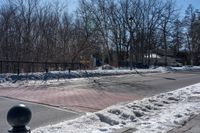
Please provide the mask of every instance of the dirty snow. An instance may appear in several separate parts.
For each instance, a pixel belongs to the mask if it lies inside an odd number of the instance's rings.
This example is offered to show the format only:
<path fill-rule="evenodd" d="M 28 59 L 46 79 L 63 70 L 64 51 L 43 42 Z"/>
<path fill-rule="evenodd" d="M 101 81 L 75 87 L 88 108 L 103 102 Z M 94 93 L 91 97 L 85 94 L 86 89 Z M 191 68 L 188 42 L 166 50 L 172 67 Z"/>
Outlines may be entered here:
<path fill-rule="evenodd" d="M 53 71 L 46 73 L 39 72 L 35 73 L 23 73 L 19 75 L 15 74 L 7 73 L 9 74 L 0 74 L 0 86 L 7 87 L 7 86 L 14 87 L 18 86 L 22 84 L 47 84 L 55 84 L 64 83 L 66 80 L 80 78 L 88 78 L 93 77 L 108 76 L 126 74 L 134 74 L 153 73 L 157 73 L 159 72 L 164 73 L 178 71 L 193 71 L 200 70 L 200 67 L 189 67 L 186 66 L 182 67 L 162 67 L 146 69 L 136 69 L 130 70 L 127 68 L 115 68 L 112 70 L 103 70 L 101 67 L 96 70 L 83 70 L 71 71 L 70 73 L 67 71 Z"/>
<path fill-rule="evenodd" d="M 113 133 L 122 128 L 135 128 L 137 129 L 136 133 L 165 133 L 170 130 L 174 128 L 183 126 L 188 120 L 196 114 L 200 114 L 200 83 L 194 85 L 183 88 L 173 91 L 165 93 L 160 94 L 152 97 L 141 100 L 123 103 L 109 107 L 101 111 L 94 113 L 88 114 L 76 119 L 59 123 L 55 125 L 47 125 L 49 126 L 39 128 L 33 131 L 33 133 Z"/>
<path fill-rule="evenodd" d="M 112 70 L 103 70 L 100 68 L 96 69 L 98 70 L 83 70 L 71 71 L 70 73 L 67 71 L 53 71 L 46 73 L 39 72 L 35 73 L 23 73 L 19 75 L 10 73 L 4 74 L 0 74 L 0 86 L 5 87 L 17 87 L 23 85 L 29 86 L 30 85 L 42 85 L 57 84 L 61 84 L 66 82 L 66 80 L 69 81 L 73 79 L 78 79 L 83 78 L 88 79 L 91 77 L 111 76 L 114 75 L 131 74 L 154 73 L 161 72 L 160 69 L 136 69 L 132 70 L 124 69 L 118 69 L 116 68 Z"/>

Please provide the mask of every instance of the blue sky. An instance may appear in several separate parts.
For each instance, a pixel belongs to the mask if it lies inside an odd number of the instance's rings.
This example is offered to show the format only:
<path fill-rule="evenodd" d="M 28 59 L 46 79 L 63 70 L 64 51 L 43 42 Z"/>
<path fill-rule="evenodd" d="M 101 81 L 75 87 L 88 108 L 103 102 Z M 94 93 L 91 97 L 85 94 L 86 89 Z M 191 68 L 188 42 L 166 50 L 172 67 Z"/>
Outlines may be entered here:
<path fill-rule="evenodd" d="M 190 3 L 191 4 L 193 5 L 195 9 L 200 9 L 200 0 L 173 0 L 176 1 L 177 4 L 177 8 L 180 9 L 182 14 L 184 14 L 186 9 Z M 78 6 L 78 1 L 80 0 L 58 0 L 56 1 L 66 3 L 69 11 L 71 12 L 75 11 Z M 47 2 L 51 1 L 55 2 L 56 0 L 43 0 L 45 3 L 45 1 Z M 1 3 L 3 0 L 0 0 Z"/>
<path fill-rule="evenodd" d="M 196 9 L 200 9 L 200 0 L 175 0 L 177 4 L 177 8 L 180 9 L 183 14 L 184 14 L 185 11 L 189 4 L 192 4 Z M 77 8 L 78 4 L 78 1 L 80 0 L 66 0 L 68 3 L 68 7 L 69 11 L 73 11 Z"/>
<path fill-rule="evenodd" d="M 185 11 L 190 3 L 191 4 L 193 5 L 195 9 L 200 9 L 200 0 L 175 0 L 177 4 L 177 7 L 182 10 L 180 11 L 183 13 L 185 13 Z"/>
<path fill-rule="evenodd" d="M 78 1 L 80 0 L 68 0 L 68 7 L 69 11 L 74 11 L 78 6 Z"/>

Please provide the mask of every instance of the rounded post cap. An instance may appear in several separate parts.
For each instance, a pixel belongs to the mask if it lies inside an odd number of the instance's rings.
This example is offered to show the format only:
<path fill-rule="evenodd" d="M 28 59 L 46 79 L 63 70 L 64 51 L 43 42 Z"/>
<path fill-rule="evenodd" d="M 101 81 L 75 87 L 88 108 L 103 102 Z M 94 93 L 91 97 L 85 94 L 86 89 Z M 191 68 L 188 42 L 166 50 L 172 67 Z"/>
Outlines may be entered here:
<path fill-rule="evenodd" d="M 19 105 L 14 106 L 8 111 L 7 116 L 7 120 L 9 124 L 13 127 L 21 127 L 25 126 L 30 122 L 32 115 L 31 111 L 27 106 L 23 104 L 19 104 Z"/>

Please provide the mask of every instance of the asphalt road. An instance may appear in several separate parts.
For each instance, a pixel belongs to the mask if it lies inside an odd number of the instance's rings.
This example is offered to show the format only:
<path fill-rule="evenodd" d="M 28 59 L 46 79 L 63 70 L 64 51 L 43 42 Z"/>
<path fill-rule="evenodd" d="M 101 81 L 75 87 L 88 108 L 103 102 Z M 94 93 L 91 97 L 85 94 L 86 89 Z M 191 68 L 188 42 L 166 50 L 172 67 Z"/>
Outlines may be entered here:
<path fill-rule="evenodd" d="M 143 97 L 147 97 L 152 96 L 156 94 L 162 93 L 170 91 L 187 86 L 198 83 L 200 82 L 200 72 L 178 72 L 176 73 L 160 73 L 152 74 L 132 75 L 112 76 L 99 78 L 94 81 L 98 83 L 98 85 L 96 84 L 90 85 L 90 88 L 100 89 L 113 92 L 117 92 L 132 93 L 139 95 Z"/>
<path fill-rule="evenodd" d="M 31 108 L 32 114 L 32 118 L 30 123 L 29 126 L 33 129 L 37 127 L 43 126 L 51 124 L 54 124 L 58 122 L 66 120 L 75 118 L 80 116 L 81 115 L 75 112 L 64 110 L 48 106 L 44 105 L 37 104 L 25 102 L 20 101 L 11 99 L 4 98 L 0 97 L 0 132 L 3 133 L 7 133 L 9 128 L 11 128 L 7 122 L 6 118 L 8 110 L 13 106 L 16 105 L 20 104 L 24 104 Z"/>

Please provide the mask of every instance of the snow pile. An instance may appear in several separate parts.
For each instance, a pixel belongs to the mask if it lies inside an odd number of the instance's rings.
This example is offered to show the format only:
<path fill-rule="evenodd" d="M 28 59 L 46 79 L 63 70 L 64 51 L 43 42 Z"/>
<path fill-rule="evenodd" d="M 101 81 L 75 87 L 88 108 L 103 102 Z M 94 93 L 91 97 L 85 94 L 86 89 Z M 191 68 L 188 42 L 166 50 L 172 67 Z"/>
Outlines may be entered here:
<path fill-rule="evenodd" d="M 160 71 L 156 69 L 145 69 L 133 70 L 129 70 L 125 69 L 125 70 L 114 69 L 112 70 L 80 70 L 68 72 L 69 71 L 54 71 L 46 73 L 39 72 L 35 73 L 21 73 L 20 75 L 8 73 L 9 74 L 0 74 L 0 83 L 7 82 L 5 81 L 14 83 L 18 81 L 33 80 L 45 80 L 62 79 L 80 78 L 86 77 L 90 77 L 107 76 L 124 74 L 128 74 L 145 73 L 155 73 Z"/>
<path fill-rule="evenodd" d="M 174 70 L 179 71 L 199 71 L 200 70 L 200 66 L 183 66 L 181 67 L 173 67 Z"/>
<path fill-rule="evenodd" d="M 200 113 L 200 83 L 195 85 L 187 87 L 174 91 L 157 95 L 153 97 L 143 99 L 143 100 L 126 103 L 122 103 L 118 105 L 112 106 L 101 111 L 83 116 L 79 118 L 54 125 L 51 125 L 44 127 L 39 128 L 33 131 L 33 133 L 110 133 L 115 132 L 119 129 L 124 128 L 136 128 L 136 132 L 141 133 L 163 133 L 177 127 L 183 126 L 190 118 L 196 114 Z"/>
<path fill-rule="evenodd" d="M 169 66 L 165 67 L 159 67 L 155 69 L 163 73 L 173 72 L 177 72 L 180 71 L 178 72 L 185 71 L 200 71 L 200 66 L 188 66 L 176 67 L 171 67 Z"/>
<path fill-rule="evenodd" d="M 116 75 L 129 74 L 133 74 L 152 73 L 156 73 L 160 72 L 165 73 L 179 71 L 200 71 L 200 67 L 193 67 L 185 66 L 183 67 L 159 67 L 155 69 L 154 68 L 146 69 L 137 69 L 129 70 L 128 68 L 124 69 L 116 68 L 113 67 L 111 71 L 111 69 L 105 69 L 99 68 L 96 70 L 86 70 L 68 71 L 52 71 L 47 73 L 43 72 L 31 73 L 22 73 L 19 75 L 10 73 L 6 74 L 0 74 L 0 83 L 9 82 L 14 83 L 20 81 L 25 81 L 30 80 L 28 81 L 35 80 L 39 80 L 44 81 L 58 79 L 63 79 L 82 78 L 89 77 L 108 76 Z M 109 67 L 111 66 L 106 66 L 106 68 Z"/>
<path fill-rule="evenodd" d="M 163 73 L 166 73 L 174 71 L 175 70 L 171 67 L 160 67 L 156 68 L 156 69 Z"/>

